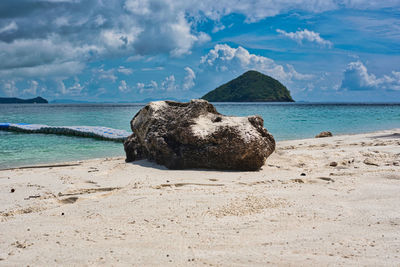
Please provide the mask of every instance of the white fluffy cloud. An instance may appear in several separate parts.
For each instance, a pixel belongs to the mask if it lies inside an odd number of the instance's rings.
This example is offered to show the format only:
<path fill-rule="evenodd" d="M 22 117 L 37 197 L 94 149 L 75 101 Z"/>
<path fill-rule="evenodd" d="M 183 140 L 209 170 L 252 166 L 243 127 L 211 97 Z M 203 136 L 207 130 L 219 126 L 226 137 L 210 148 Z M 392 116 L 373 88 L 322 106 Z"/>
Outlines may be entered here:
<path fill-rule="evenodd" d="M 400 72 L 392 71 L 391 74 L 385 75 L 379 78 L 375 75 L 371 73 L 369 73 L 367 67 L 360 61 L 356 61 L 348 64 L 347 68 L 344 72 L 344 78 L 340 87 L 343 89 L 358 91 L 363 90 L 374 90 L 378 89 L 385 90 L 400 90 Z"/>
<path fill-rule="evenodd" d="M 18 91 L 18 89 L 14 80 L 10 80 L 12 81 L 4 81 L 3 84 L 3 93 L 7 96 L 13 96 L 17 95 Z"/>
<path fill-rule="evenodd" d="M 118 78 L 115 74 L 115 69 L 111 68 L 113 69 L 104 70 L 104 68 L 102 67 L 98 69 L 94 69 L 93 71 L 98 79 L 105 80 L 109 80 L 114 83 L 115 82 L 116 82 Z"/>
<path fill-rule="evenodd" d="M 0 16 L 0 52 L 0 69 L 23 68 L 78 60 L 83 64 L 88 60 L 112 56 L 152 55 L 162 53 L 167 53 L 173 56 L 180 56 L 190 53 L 192 48 L 195 44 L 209 41 L 210 37 L 205 33 L 197 30 L 197 22 L 206 19 L 214 20 L 216 24 L 215 30 L 221 29 L 220 19 L 224 16 L 235 13 L 244 15 L 247 22 L 252 22 L 292 10 L 301 10 L 311 12 L 321 12 L 345 7 L 358 8 L 374 8 L 378 6 L 391 7 L 399 4 L 397 0 L 381 1 L 353 0 L 296 0 L 292 1 L 270 0 L 255 0 L 251 1 L 233 0 L 222 0 L 218 1 L 210 0 L 199 1 L 191 0 L 116 0 L 100 1 L 96 0 L 76 1 L 63 1 L 1 0 L 0 9 L 8 11 L 6 16 Z M 316 42 L 328 44 L 315 33 L 306 31 L 286 34 L 293 34 L 299 38 L 312 39 Z M 41 23 L 31 23 L 35 21 Z"/>
<path fill-rule="evenodd" d="M 312 1 L 302 0 L 285 1 L 275 0 L 255 0 L 251 1 L 231 0 L 224 0 L 216 1 L 212 0 L 196 1 L 186 1 L 186 8 L 194 13 L 201 13 L 211 19 L 218 21 L 222 17 L 234 13 L 243 14 L 246 18 L 246 22 L 250 23 L 291 10 L 301 10 L 313 12 L 321 12 L 338 8 L 338 5 L 335 0 L 310 0 Z"/>
<path fill-rule="evenodd" d="M 129 91 L 130 89 L 127 84 L 125 80 L 122 80 L 120 83 L 119 87 L 118 85 L 118 90 L 123 93 L 125 93 Z"/>
<path fill-rule="evenodd" d="M 212 0 L 197 1 L 193 0 L 72 0 L 0 0 L 0 90 L 7 92 L 15 92 L 18 82 L 24 79 L 25 83 L 21 88 L 26 88 L 29 81 L 34 79 L 39 82 L 38 89 L 47 79 L 60 85 L 61 91 L 75 93 L 83 90 L 82 85 L 78 84 L 63 89 L 59 82 L 80 74 L 94 62 L 125 57 L 133 61 L 162 54 L 174 57 L 185 57 L 198 45 L 211 40 L 209 35 L 201 31 L 200 23 L 210 20 L 215 26 L 213 32 L 224 29 L 221 19 L 229 14 L 242 14 L 248 24 L 262 19 L 291 11 L 320 12 L 342 8 L 366 9 L 399 6 L 399 0 L 378 1 L 374 0 L 295 0 L 290 1 L 272 0 L 222 0 L 218 1 Z M 245 68 L 254 68 L 278 78 L 290 79 L 306 79 L 310 76 L 299 74 L 289 66 L 282 66 L 268 58 L 251 54 L 246 50 L 240 47 L 230 51 L 226 49 L 226 58 L 221 55 L 223 48 L 216 52 L 218 58 L 213 62 L 210 54 L 204 64 L 211 63 L 222 71 L 235 65 Z M 113 73 L 103 73 L 101 78 L 117 82 L 118 75 L 130 75 L 133 70 L 126 68 L 116 68 Z M 304 30 L 300 38 L 328 46 L 329 42 L 321 38 L 319 34 L 309 31 L 306 35 Z M 174 88 L 170 77 L 163 87 L 160 81 L 156 88 Z M 181 87 L 191 86 L 191 76 L 187 73 L 187 86 L 184 81 Z M 143 90 L 151 90 L 157 86 L 153 85 L 143 85 Z M 229 61 L 229 53 L 235 54 Z M 285 33 L 294 36 L 299 33 Z"/>
<path fill-rule="evenodd" d="M 230 70 L 241 72 L 252 69 L 262 72 L 275 78 L 282 81 L 301 80 L 307 80 L 313 77 L 310 75 L 298 73 L 291 65 L 285 67 L 276 63 L 275 61 L 269 58 L 251 53 L 243 47 L 233 48 L 226 44 L 217 44 L 214 48 L 209 51 L 206 55 L 202 57 L 200 63 L 207 68 L 210 68 L 222 72 Z"/>
<path fill-rule="evenodd" d="M 176 90 L 177 88 L 176 84 L 175 83 L 175 76 L 173 75 L 171 75 L 167 77 L 162 81 L 160 89 L 164 91 L 170 92 Z"/>
<path fill-rule="evenodd" d="M 63 80 L 57 80 L 58 89 L 59 93 L 57 93 L 57 95 L 61 95 L 66 96 L 64 95 L 73 96 L 81 96 L 83 91 L 85 88 L 84 86 L 80 84 L 79 80 L 75 78 L 75 83 L 70 86 L 66 86 Z"/>
<path fill-rule="evenodd" d="M 38 87 L 39 83 L 35 80 L 31 80 L 30 82 L 30 86 L 24 90 L 22 92 L 23 95 L 30 95 L 35 96 L 39 93 L 38 91 Z"/>
<path fill-rule="evenodd" d="M 196 78 L 195 72 L 189 67 L 184 67 L 185 75 L 182 80 L 176 80 L 175 75 L 170 75 L 166 77 L 162 80 L 157 83 L 157 82 L 153 80 L 148 83 L 139 82 L 135 85 L 139 93 L 143 94 L 144 93 L 152 93 L 156 92 L 161 93 L 168 93 L 181 90 L 186 91 L 194 87 L 195 83 L 194 81 Z"/>
<path fill-rule="evenodd" d="M 157 90 L 158 90 L 159 87 L 157 82 L 152 80 L 148 83 L 147 84 L 139 82 L 136 86 L 140 94 L 147 93 L 152 93 Z"/>
<path fill-rule="evenodd" d="M 315 43 L 321 46 L 332 47 L 333 43 L 329 41 L 322 38 L 319 33 L 305 29 L 300 31 L 292 32 L 287 32 L 283 30 L 277 28 L 277 32 L 281 34 L 281 35 L 296 41 L 297 42 L 301 44 L 304 40 L 310 42 Z"/>
<path fill-rule="evenodd" d="M 29 0 L 13 1 L 4 0 L 0 4 L 1 10 L 7 10 L 7 16 L 0 15 L 0 75 L 10 78 L 14 75 L 22 78 L 28 71 L 37 73 L 42 72 L 39 77 L 48 77 L 45 66 L 64 64 L 72 62 L 78 62 L 82 65 L 89 61 L 111 57 L 166 54 L 178 57 L 190 53 L 194 44 L 209 41 L 210 37 L 205 33 L 196 31 L 187 14 L 185 5 L 166 0 L 110 0 L 106 2 L 94 0 L 80 1 L 56 1 L 35 3 Z M 120 73 L 129 74 L 129 70 L 119 69 Z M 74 74 L 83 69 L 78 67 Z M 31 23 L 38 20 L 41 23 Z M 51 75 L 57 74 L 51 70 Z"/>
<path fill-rule="evenodd" d="M 120 73 L 122 73 L 126 75 L 129 75 L 133 73 L 133 70 L 131 68 L 127 68 L 123 66 L 118 66 L 120 67 L 116 70 Z"/>
<path fill-rule="evenodd" d="M 188 90 L 192 88 L 195 84 L 194 79 L 195 81 L 196 76 L 194 72 L 191 68 L 187 67 L 184 68 L 184 69 L 186 73 L 182 86 L 183 91 L 184 90 Z"/>
<path fill-rule="evenodd" d="M 364 9 L 385 8 L 389 8 L 398 6 L 399 2 L 398 0 L 384 0 L 386 1 L 378 0 L 336 0 L 338 1 L 334 1 L 340 6 L 343 6 L 347 8 Z"/>
<path fill-rule="evenodd" d="M 222 17 L 234 13 L 243 14 L 246 18 L 246 22 L 250 23 L 258 21 L 262 19 L 284 13 L 293 10 L 317 13 L 342 8 L 364 9 L 383 8 L 397 7 L 400 1 L 396 0 L 381 1 L 377 0 L 293 0 L 289 1 L 275 0 L 254 0 L 250 1 L 234 0 L 218 0 L 220 1 L 210 0 L 197 1 L 196 0 L 176 1 L 176 2 L 184 5 L 188 11 L 192 11 L 194 13 L 198 13 L 200 12 L 209 18 L 217 21 Z"/>
<path fill-rule="evenodd" d="M 92 72 L 94 76 L 93 78 L 97 80 L 108 80 L 114 83 L 118 80 L 118 78 L 117 74 L 120 73 L 125 75 L 129 75 L 133 73 L 133 69 L 129 68 L 127 68 L 124 66 L 120 66 L 116 68 L 105 69 L 103 64 L 100 67 L 96 69 L 92 69 Z"/>
<path fill-rule="evenodd" d="M 124 8 L 127 12 L 134 26 L 139 29 L 137 36 L 137 40 L 133 42 L 133 47 L 136 53 L 141 54 L 164 53 L 169 53 L 173 56 L 179 56 L 190 53 L 191 49 L 196 42 L 203 42 L 209 38 L 206 34 L 201 32 L 196 33 L 191 24 L 186 17 L 185 6 L 176 1 L 148 0 L 126 0 Z"/>

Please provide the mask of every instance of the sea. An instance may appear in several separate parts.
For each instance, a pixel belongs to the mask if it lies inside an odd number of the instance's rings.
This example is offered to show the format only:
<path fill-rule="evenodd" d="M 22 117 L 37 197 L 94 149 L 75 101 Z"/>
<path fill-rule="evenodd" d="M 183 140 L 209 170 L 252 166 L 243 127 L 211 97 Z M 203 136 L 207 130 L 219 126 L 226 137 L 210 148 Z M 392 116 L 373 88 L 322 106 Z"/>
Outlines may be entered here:
<path fill-rule="evenodd" d="M 387 129 L 400 128 L 400 103 L 394 104 L 335 103 L 214 103 L 218 111 L 225 115 L 246 116 L 258 114 L 263 117 L 265 128 L 274 136 L 277 141 L 296 139 L 311 138 L 322 131 L 331 131 L 334 135 L 343 134 L 353 134 Z M 124 156 L 123 144 L 119 142 L 98 140 L 89 138 L 43 134 L 32 134 L 0 131 L 0 169 L 39 164 L 45 164 L 105 157 Z M 1 104 L 0 109 L 0 123 L 20 123 L 43 124 L 54 126 L 102 126 L 130 131 L 130 121 L 133 117 L 145 104 Z"/>

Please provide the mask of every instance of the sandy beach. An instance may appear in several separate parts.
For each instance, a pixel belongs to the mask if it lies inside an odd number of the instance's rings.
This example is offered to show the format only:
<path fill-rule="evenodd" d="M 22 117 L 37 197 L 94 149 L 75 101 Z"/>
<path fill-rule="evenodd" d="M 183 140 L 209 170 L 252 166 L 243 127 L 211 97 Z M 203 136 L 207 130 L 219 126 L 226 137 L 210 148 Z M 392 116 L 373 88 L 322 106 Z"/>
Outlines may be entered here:
<path fill-rule="evenodd" d="M 170 170 L 147 161 L 125 163 L 123 157 L 71 162 L 57 166 L 0 170 L 0 266 L 96 265 L 113 266 L 125 265 L 146 266 L 204 266 L 327 265 L 377 265 L 400 266 L 400 129 L 370 133 L 278 142 L 276 150 L 259 172 L 244 172 L 197 170 Z"/>

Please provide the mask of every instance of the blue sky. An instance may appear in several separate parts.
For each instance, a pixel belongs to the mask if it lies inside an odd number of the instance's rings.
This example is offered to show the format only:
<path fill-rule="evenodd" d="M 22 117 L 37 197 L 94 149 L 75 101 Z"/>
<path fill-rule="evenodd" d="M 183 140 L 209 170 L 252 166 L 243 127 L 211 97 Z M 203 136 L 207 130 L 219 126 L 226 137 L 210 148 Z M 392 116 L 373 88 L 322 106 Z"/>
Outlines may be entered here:
<path fill-rule="evenodd" d="M 40 95 L 49 99 L 68 99 L 98 101 L 138 101 L 149 98 L 158 99 L 172 98 L 179 99 L 197 98 L 248 70 L 253 69 L 274 77 L 288 87 L 296 101 L 400 102 L 400 0 L 297 0 L 289 1 L 267 0 L 174 1 L 170 0 L 40 0 L 2 0 L 0 4 L 0 96 L 32 97 Z"/>

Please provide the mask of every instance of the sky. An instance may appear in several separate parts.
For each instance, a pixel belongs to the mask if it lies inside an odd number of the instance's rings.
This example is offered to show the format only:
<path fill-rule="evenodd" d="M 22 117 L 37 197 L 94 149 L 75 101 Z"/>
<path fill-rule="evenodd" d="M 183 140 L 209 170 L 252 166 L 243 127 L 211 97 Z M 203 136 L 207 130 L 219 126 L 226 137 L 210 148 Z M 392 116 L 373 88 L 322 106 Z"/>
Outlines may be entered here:
<path fill-rule="evenodd" d="M 0 0 L 0 97 L 12 97 L 31 98 L 39 95 L 50 100 L 63 99 L 103 102 L 131 102 L 149 99 L 176 99 L 183 100 L 197 98 L 249 70 L 257 70 L 278 80 L 288 88 L 296 101 L 326 102 L 400 102 L 400 0 L 202 0 Z"/>

